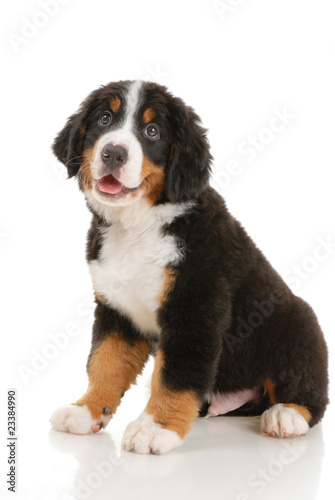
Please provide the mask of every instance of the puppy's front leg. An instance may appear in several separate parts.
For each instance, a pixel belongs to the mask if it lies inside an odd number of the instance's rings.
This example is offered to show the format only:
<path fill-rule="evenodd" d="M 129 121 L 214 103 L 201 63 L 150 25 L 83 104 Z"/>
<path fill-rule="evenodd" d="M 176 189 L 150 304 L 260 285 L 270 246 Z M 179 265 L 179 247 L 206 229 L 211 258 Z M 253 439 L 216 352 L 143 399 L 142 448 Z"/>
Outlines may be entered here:
<path fill-rule="evenodd" d="M 201 403 L 200 399 L 195 390 L 177 390 L 167 385 L 164 379 L 165 362 L 163 350 L 159 350 L 156 355 L 155 364 L 152 380 L 151 396 L 145 410 L 138 419 L 129 424 L 124 435 L 122 443 L 123 449 L 144 454 L 148 453 L 159 454 L 163 454 L 181 445 L 186 435 L 190 430 L 192 421 L 197 417 Z"/>
<path fill-rule="evenodd" d="M 57 430 L 77 434 L 85 434 L 95 432 L 106 426 L 119 405 L 122 395 L 136 380 L 136 376 L 140 373 L 147 358 L 150 348 L 148 343 L 144 340 L 139 340 L 130 342 L 123 338 L 119 332 L 111 332 L 98 342 L 93 342 L 87 366 L 89 382 L 86 393 L 74 404 L 60 407 L 51 416 L 52 427 Z"/>

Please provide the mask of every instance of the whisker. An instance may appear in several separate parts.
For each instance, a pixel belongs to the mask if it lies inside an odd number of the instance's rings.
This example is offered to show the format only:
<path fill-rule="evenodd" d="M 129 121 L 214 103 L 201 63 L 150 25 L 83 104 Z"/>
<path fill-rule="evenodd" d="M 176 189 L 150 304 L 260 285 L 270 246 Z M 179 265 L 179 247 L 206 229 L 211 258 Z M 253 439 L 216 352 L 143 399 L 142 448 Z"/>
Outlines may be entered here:
<path fill-rule="evenodd" d="M 81 186 L 88 189 L 91 187 L 91 184 L 87 175 L 87 172 L 90 168 L 90 160 L 87 160 L 83 161 L 80 167 L 80 169 L 78 173 L 78 180 Z"/>
<path fill-rule="evenodd" d="M 79 158 L 82 158 L 82 155 L 78 155 L 80 156 L 76 156 L 74 157 L 69 159 L 65 164 L 66 165 L 72 161 Z"/>

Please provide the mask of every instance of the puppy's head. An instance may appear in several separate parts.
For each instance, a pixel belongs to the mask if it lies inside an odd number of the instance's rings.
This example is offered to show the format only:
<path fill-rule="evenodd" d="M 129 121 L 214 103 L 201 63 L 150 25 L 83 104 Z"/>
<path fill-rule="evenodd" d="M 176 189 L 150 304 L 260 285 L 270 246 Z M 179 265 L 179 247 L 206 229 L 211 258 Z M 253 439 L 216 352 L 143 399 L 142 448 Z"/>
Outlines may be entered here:
<path fill-rule="evenodd" d="M 144 197 L 151 204 L 167 201 L 174 203 L 189 200 L 201 193 L 208 184 L 211 157 L 205 131 L 200 124 L 200 119 L 191 108 L 186 106 L 181 99 L 173 97 L 164 87 L 153 83 L 137 81 L 126 81 L 106 85 L 91 93 L 81 106 L 78 112 L 70 117 L 65 126 L 54 141 L 53 150 L 58 159 L 67 167 L 69 177 L 76 176 L 92 208 L 100 212 L 101 205 L 118 206 L 127 206 Z"/>

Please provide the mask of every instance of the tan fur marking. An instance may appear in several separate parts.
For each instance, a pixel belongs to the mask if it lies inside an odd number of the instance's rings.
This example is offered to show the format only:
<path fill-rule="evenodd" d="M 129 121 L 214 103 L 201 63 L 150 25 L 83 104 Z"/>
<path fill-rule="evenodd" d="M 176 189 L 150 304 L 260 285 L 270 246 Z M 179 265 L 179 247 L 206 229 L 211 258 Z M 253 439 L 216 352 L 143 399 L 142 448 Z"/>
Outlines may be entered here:
<path fill-rule="evenodd" d="M 308 407 L 301 405 L 294 404 L 290 403 L 286 404 L 286 403 L 282 405 L 285 407 L 287 407 L 296 410 L 308 423 L 310 422 L 312 417 L 311 413 L 308 408 Z"/>
<path fill-rule="evenodd" d="M 96 288 L 94 279 L 92 273 L 90 272 L 91 279 L 94 292 L 94 294 L 97 300 L 103 304 L 106 304 L 107 302 L 106 298 L 100 293 L 96 291 Z"/>
<path fill-rule="evenodd" d="M 146 410 L 153 418 L 155 422 L 161 424 L 163 428 L 177 432 L 179 436 L 183 439 L 190 430 L 192 422 L 198 415 L 200 403 L 196 395 L 193 391 L 173 391 L 163 386 L 161 379 L 161 374 L 164 363 L 163 353 L 159 350 L 156 355 L 155 365 L 152 379 L 151 396 L 147 405 Z"/>
<path fill-rule="evenodd" d="M 170 267 L 166 267 L 164 270 L 164 281 L 163 286 L 161 292 L 158 296 L 157 299 L 160 304 L 163 305 L 166 301 L 170 292 L 171 292 L 174 286 L 177 275 L 177 271 L 174 269 Z"/>
<path fill-rule="evenodd" d="M 114 96 L 110 101 L 110 107 L 113 113 L 116 113 L 119 109 L 121 106 L 121 101 L 119 97 L 118 96 Z"/>
<path fill-rule="evenodd" d="M 142 187 L 145 192 L 144 197 L 152 204 L 161 198 L 164 188 L 165 174 L 165 170 L 163 166 L 158 166 L 151 162 L 145 155 L 142 164 L 142 173 L 141 177 L 143 186 Z"/>
<path fill-rule="evenodd" d="M 170 152 L 169 161 L 170 163 L 173 158 L 175 146 L 176 145 L 172 144 Z"/>
<path fill-rule="evenodd" d="M 88 388 L 84 396 L 75 403 L 80 406 L 87 405 L 94 420 L 101 417 L 103 407 L 110 407 L 113 414 L 120 402 L 122 396 L 125 391 L 129 389 L 130 385 L 136 381 L 136 377 L 141 371 L 148 355 L 150 348 L 148 342 L 144 340 L 140 340 L 132 345 L 128 344 L 117 332 L 107 337 L 97 346 L 89 360 L 88 367 L 88 373 L 89 381 Z"/>
<path fill-rule="evenodd" d="M 106 304 L 107 302 L 106 298 L 101 294 L 97 292 L 95 292 L 95 296 L 97 300 L 103 304 Z"/>
<path fill-rule="evenodd" d="M 277 404 L 278 402 L 276 398 L 275 393 L 276 384 L 272 381 L 269 378 L 264 384 L 264 392 L 269 395 L 269 400 L 271 405 Z"/>
<path fill-rule="evenodd" d="M 264 387 L 264 391 L 269 397 L 269 401 L 271 405 L 274 405 L 280 402 L 276 399 L 275 392 L 276 384 L 272 381 L 269 379 L 265 382 Z M 311 413 L 307 407 L 302 405 L 299 405 L 291 403 L 283 403 L 283 406 L 286 407 L 294 409 L 302 416 L 304 417 L 307 422 L 311 422 L 310 421 L 312 417 Z"/>
<path fill-rule="evenodd" d="M 84 124 L 80 126 L 79 129 L 79 134 L 81 139 L 83 138 L 86 130 L 86 125 Z"/>
<path fill-rule="evenodd" d="M 93 186 L 94 180 L 92 176 L 91 169 L 91 165 L 93 161 L 94 153 L 94 147 L 87 149 L 86 148 L 83 152 L 83 160 L 79 170 L 80 180 L 82 187 L 87 190 L 91 190 Z"/>
<path fill-rule="evenodd" d="M 156 116 L 156 112 L 151 108 L 147 108 L 144 113 L 143 116 L 144 123 L 147 124 L 151 122 Z"/>

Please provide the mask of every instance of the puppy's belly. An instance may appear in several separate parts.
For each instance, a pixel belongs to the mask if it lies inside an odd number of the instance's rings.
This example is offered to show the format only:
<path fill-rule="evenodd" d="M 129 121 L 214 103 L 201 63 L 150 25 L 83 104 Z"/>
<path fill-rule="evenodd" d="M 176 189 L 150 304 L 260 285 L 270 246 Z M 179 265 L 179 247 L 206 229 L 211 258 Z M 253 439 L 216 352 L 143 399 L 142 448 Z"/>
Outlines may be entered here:
<path fill-rule="evenodd" d="M 257 398 L 259 394 L 258 388 L 254 388 L 235 392 L 236 393 L 216 393 L 208 409 L 208 415 L 213 416 L 222 415 L 234 410 L 238 409 L 246 403 Z"/>

